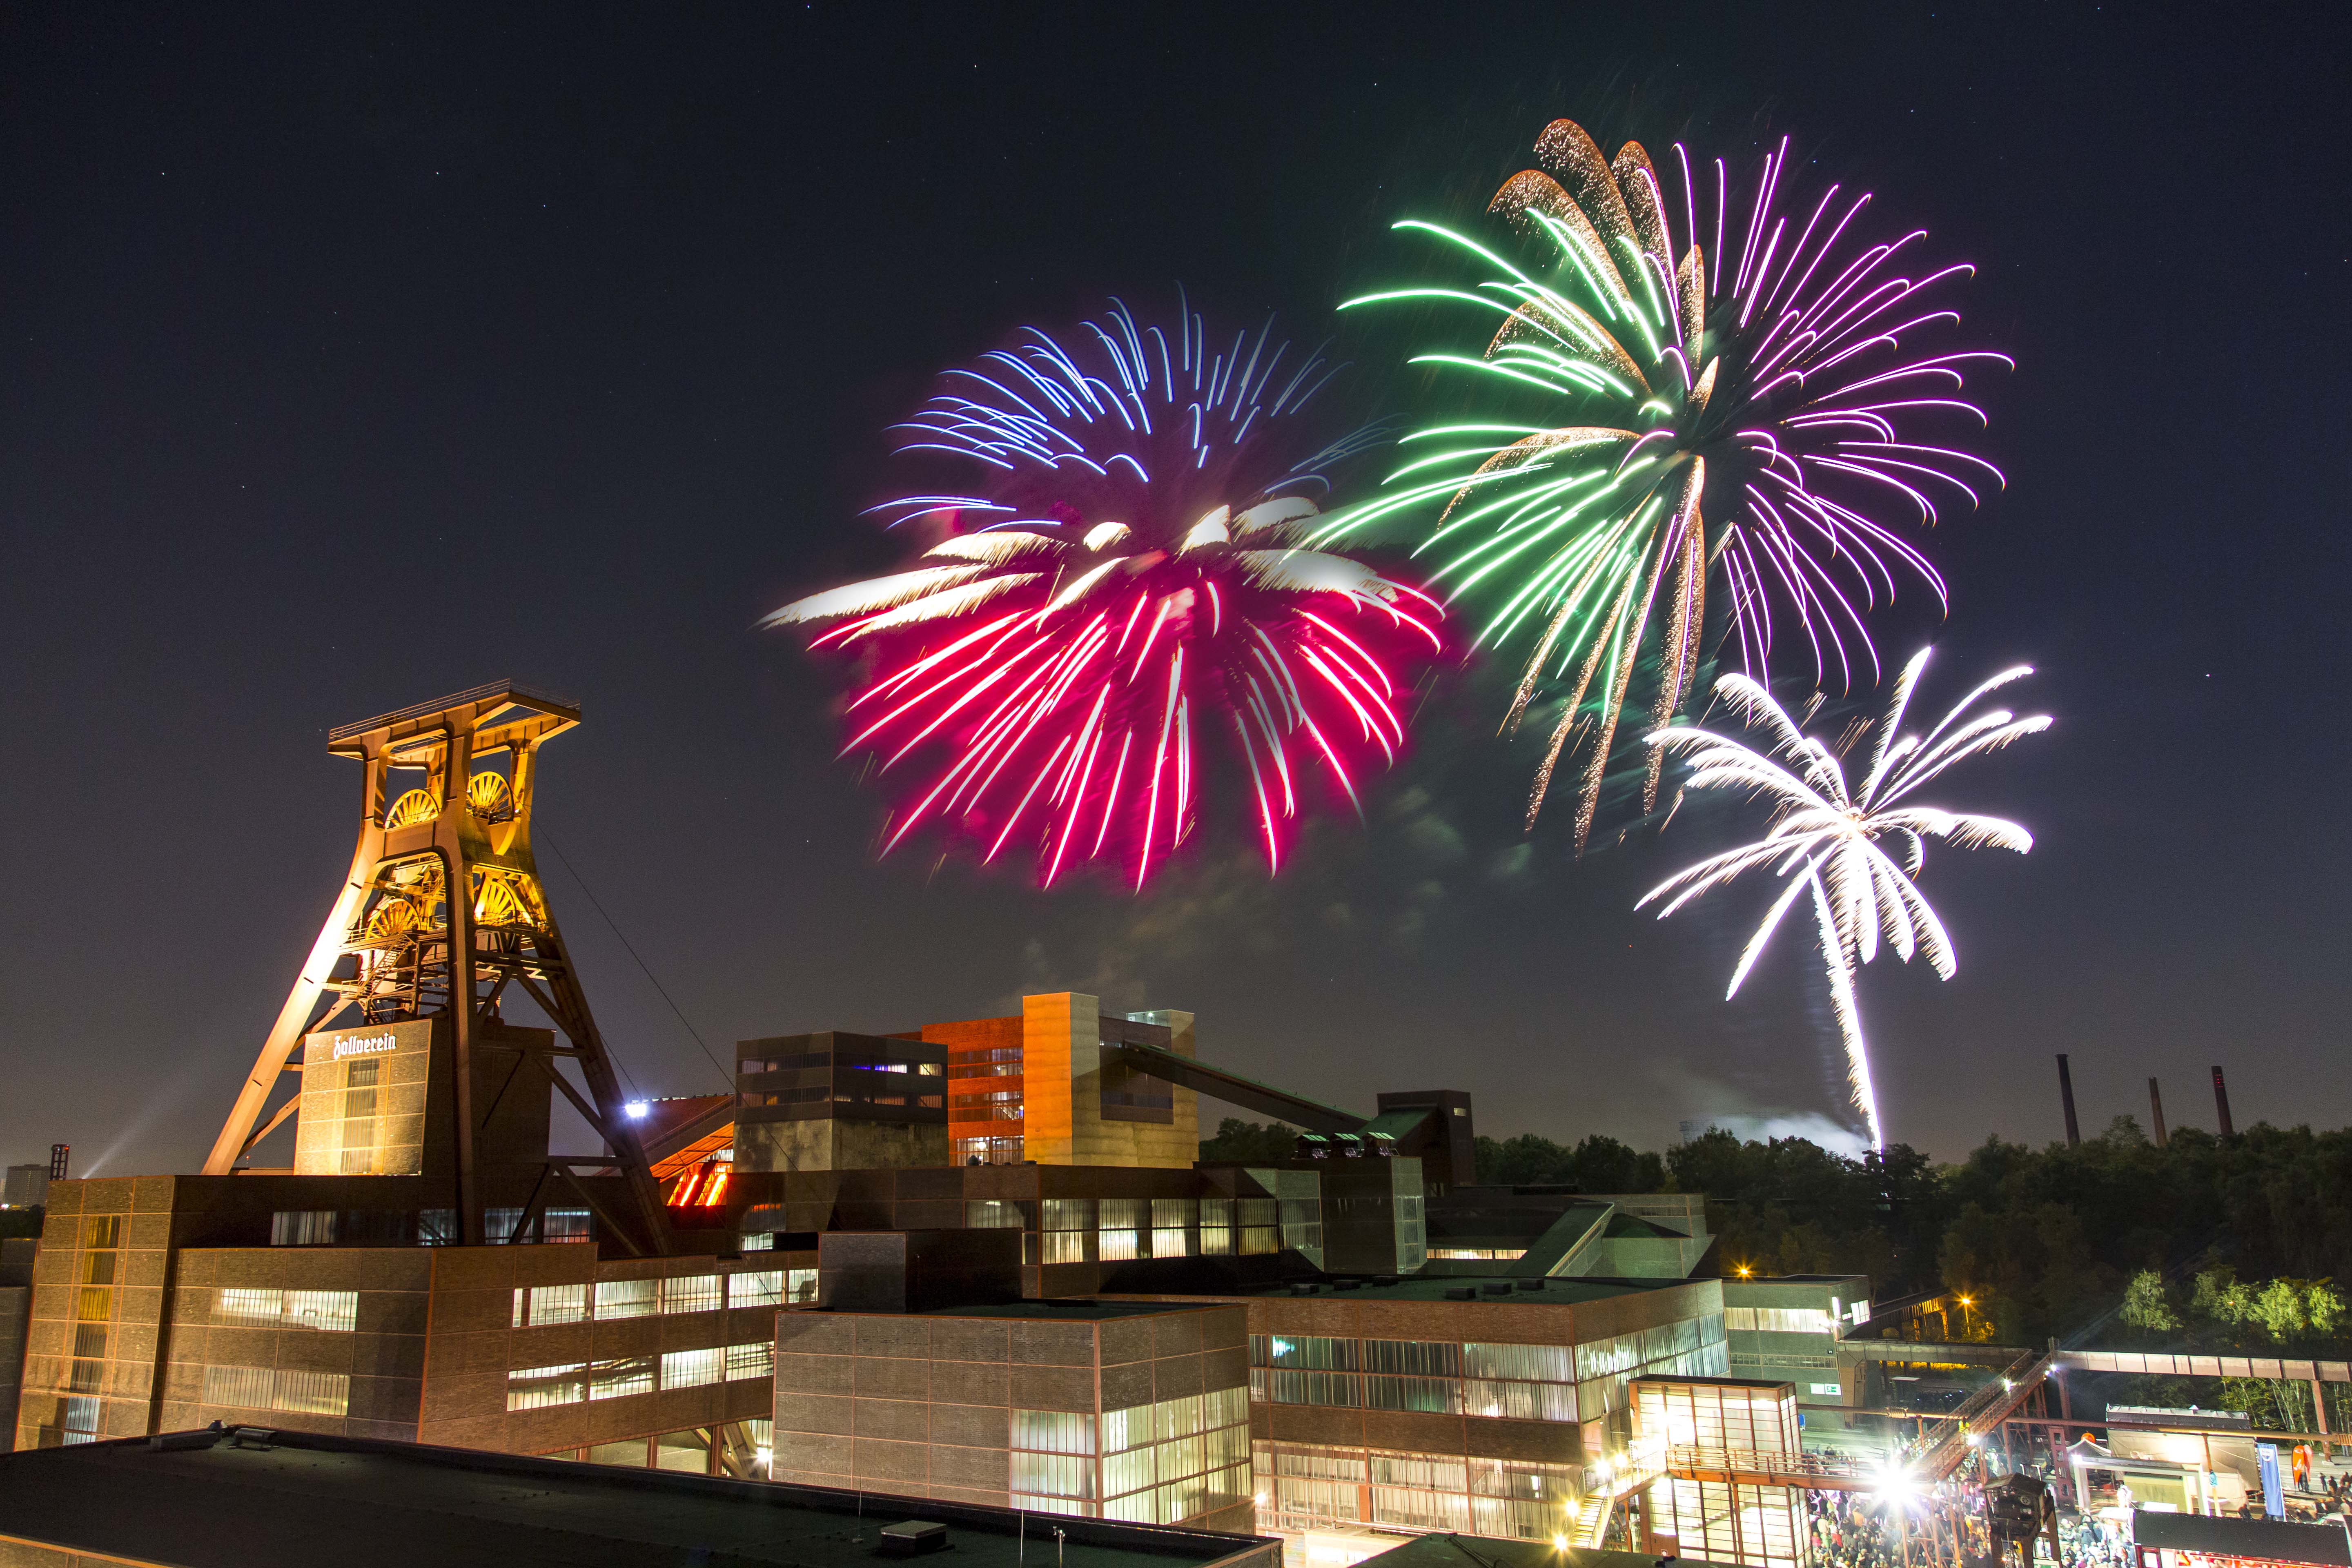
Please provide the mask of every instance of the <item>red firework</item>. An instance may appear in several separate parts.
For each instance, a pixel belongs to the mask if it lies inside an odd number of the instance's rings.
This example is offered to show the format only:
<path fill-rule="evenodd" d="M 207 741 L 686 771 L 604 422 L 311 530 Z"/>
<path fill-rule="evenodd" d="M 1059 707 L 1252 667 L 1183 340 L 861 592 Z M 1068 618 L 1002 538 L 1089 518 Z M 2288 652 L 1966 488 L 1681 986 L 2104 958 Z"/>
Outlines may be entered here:
<path fill-rule="evenodd" d="M 1349 556 L 1298 544 L 1318 521 L 1329 469 L 1378 439 L 1365 431 L 1318 448 L 1297 441 L 1303 412 L 1331 370 L 1314 355 L 1291 367 L 1266 331 L 1213 350 L 1188 315 L 1175 342 L 1117 308 L 1072 353 L 1044 333 L 962 372 L 909 423 L 908 449 L 946 450 L 977 460 L 990 479 L 980 494 L 914 496 L 883 508 L 895 518 L 943 513 L 958 529 L 910 570 L 828 591 L 779 609 L 766 624 L 830 624 L 814 646 L 875 645 L 879 657 L 852 705 L 848 751 L 874 747 L 888 777 L 904 769 L 919 779 L 889 824 L 885 853 L 926 823 L 949 822 L 978 836 L 988 861 L 1021 842 L 1035 842 L 1044 883 L 1087 861 L 1122 865 L 1138 889 L 1197 826 L 1211 733 L 1234 741 L 1271 870 L 1318 773 L 1360 814 L 1363 774 L 1393 761 L 1406 740 L 1400 700 L 1416 665 L 1444 651 L 1435 601 Z"/>

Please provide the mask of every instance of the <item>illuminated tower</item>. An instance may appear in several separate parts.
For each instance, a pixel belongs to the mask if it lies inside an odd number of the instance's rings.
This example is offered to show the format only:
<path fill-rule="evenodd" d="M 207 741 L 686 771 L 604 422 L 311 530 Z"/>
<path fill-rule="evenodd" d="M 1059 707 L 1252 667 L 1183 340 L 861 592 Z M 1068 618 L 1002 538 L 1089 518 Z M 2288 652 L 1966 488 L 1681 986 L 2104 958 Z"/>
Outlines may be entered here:
<path fill-rule="evenodd" d="M 457 1237 L 466 1245 L 524 1237 L 557 1188 L 585 1203 L 623 1244 L 667 1251 L 664 1210 L 611 1064 L 537 874 L 530 828 L 541 744 L 580 722 L 576 706 L 505 681 L 331 730 L 329 751 L 362 763 L 362 821 L 349 875 L 204 1167 L 206 1174 L 225 1174 L 289 1117 L 297 1117 L 298 1174 L 455 1176 Z M 550 1090 L 562 1092 L 610 1152 L 589 1157 L 550 1156 L 546 1149 Z M 529 996 L 562 1033 L 507 1025 L 499 1011 L 510 988 Z M 619 1172 L 635 1215 L 619 1215 L 583 1182 L 582 1170 Z M 486 1184 L 520 1214 L 507 1236 L 485 1236 Z M 301 1089 L 262 1120 L 281 1074 L 299 1072 Z M 585 1082 L 585 1093 L 561 1070 L 567 1058 Z"/>

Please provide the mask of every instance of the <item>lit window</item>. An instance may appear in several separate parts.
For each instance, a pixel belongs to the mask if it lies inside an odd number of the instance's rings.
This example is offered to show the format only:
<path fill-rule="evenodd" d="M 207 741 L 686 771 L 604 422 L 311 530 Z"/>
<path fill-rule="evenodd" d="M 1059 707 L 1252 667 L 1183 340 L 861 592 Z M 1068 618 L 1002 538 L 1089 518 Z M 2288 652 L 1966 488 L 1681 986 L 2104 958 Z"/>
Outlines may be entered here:
<path fill-rule="evenodd" d="M 656 1310 L 656 1282 L 650 1279 L 622 1279 L 597 1282 L 594 1289 L 594 1318 L 600 1321 L 652 1315 Z"/>
<path fill-rule="evenodd" d="M 664 1390 L 698 1386 L 721 1382 L 725 1370 L 725 1351 L 717 1348 L 667 1352 L 661 1357 L 660 1384 Z"/>
<path fill-rule="evenodd" d="M 773 1377 L 774 1342 L 763 1340 L 729 1346 L 726 1350 L 726 1379 L 730 1382 Z"/>
<path fill-rule="evenodd" d="M 1059 1454 L 1090 1455 L 1095 1452 L 1095 1418 L 1089 1415 L 1014 1409 L 1013 1413 L 1012 1447 Z M 1016 1477 L 1014 1489 L 1051 1490 L 1044 1488 L 1024 1488 Z M 1052 1495 L 1087 1495 L 1055 1493 Z"/>
<path fill-rule="evenodd" d="M 795 1305 L 815 1305 L 818 1300 L 819 1287 L 818 1271 L 813 1268 L 787 1270 L 787 1294 L 790 1303 Z"/>
<path fill-rule="evenodd" d="M 653 1392 L 655 1384 L 655 1362 L 651 1356 L 639 1356 L 593 1363 L 588 1367 L 590 1384 L 589 1397 L 592 1401 L 627 1396 Z"/>
<path fill-rule="evenodd" d="M 660 1281 L 660 1310 L 665 1314 L 715 1310 L 722 1305 L 721 1277 L 713 1274 L 667 1279 Z"/>
<path fill-rule="evenodd" d="M 589 1286 L 584 1282 L 516 1289 L 514 1326 L 543 1326 L 581 1322 L 587 1320 Z"/>
<path fill-rule="evenodd" d="M 284 1412 L 340 1416 L 348 1415 L 350 1374 L 280 1369 L 276 1372 L 272 1408 Z"/>
<path fill-rule="evenodd" d="M 1015 1452 L 1011 1456 L 1010 1477 L 1013 1491 L 1035 1496 L 1077 1500 L 1094 1497 L 1094 1465 L 1090 1458 L 1034 1452 Z"/>
<path fill-rule="evenodd" d="M 768 1270 L 740 1273 L 732 1276 L 730 1287 L 730 1305 L 736 1308 L 776 1306 L 782 1300 L 783 1270 Z"/>
<path fill-rule="evenodd" d="M 510 1412 L 581 1403 L 586 1396 L 586 1384 L 581 1374 L 585 1363 L 569 1363 L 508 1372 L 507 1408 Z"/>
<path fill-rule="evenodd" d="M 356 1291 L 307 1290 L 288 1290 L 285 1294 L 283 1326 L 345 1332 L 355 1331 L 357 1310 Z"/>
<path fill-rule="evenodd" d="M 335 1240 L 337 1212 L 332 1210 L 276 1211 L 272 1217 L 271 1246 L 328 1245 Z"/>
<path fill-rule="evenodd" d="M 215 1310 L 215 1321 L 275 1325 L 283 1314 L 283 1291 L 272 1289 L 223 1288 L 217 1293 Z"/>
<path fill-rule="evenodd" d="M 242 1409 L 267 1409 L 270 1405 L 273 1369 L 233 1366 L 208 1366 L 205 1369 L 202 1399 L 206 1405 Z"/>

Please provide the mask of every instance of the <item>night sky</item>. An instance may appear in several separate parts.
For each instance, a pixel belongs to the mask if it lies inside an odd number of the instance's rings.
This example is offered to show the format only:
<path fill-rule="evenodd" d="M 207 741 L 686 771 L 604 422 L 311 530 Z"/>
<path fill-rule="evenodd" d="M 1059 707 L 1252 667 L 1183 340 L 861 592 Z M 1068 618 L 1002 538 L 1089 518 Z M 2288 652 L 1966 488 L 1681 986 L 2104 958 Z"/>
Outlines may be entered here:
<path fill-rule="evenodd" d="M 811 5 L 716 13 L 448 10 L 15 8 L 0 25 L 0 634 L 9 892 L 0 904 L 0 1158 L 72 1142 L 78 1173 L 194 1169 L 282 999 L 349 858 L 359 772 L 323 751 L 327 727 L 508 675 L 576 698 L 586 721 L 545 753 L 541 867 L 606 1034 L 643 1091 L 711 1093 L 737 1037 L 982 1016 L 1049 988 L 1197 1012 L 1203 1056 L 1366 1110 L 1378 1089 L 1466 1088 L 1483 1131 L 1671 1142 L 1681 1118 L 1732 1112 L 1850 1126 L 1819 961 L 1794 925 L 1735 1004 L 1721 990 L 1762 891 L 1739 888 L 1663 926 L 1631 910 L 1637 894 L 1752 818 L 1696 809 L 1573 858 L 1566 810 L 1518 832 L 1529 754 L 1492 741 L 1497 670 L 1453 673 L 1424 707 L 1414 756 L 1374 790 L 1368 829 L 1326 820 L 1272 884 L 1241 837 L 1218 831 L 1143 899 L 919 847 L 876 861 L 884 801 L 834 756 L 847 669 L 752 623 L 783 600 L 891 563 L 901 548 L 854 515 L 898 484 L 883 426 L 1021 322 L 1074 323 L 1114 293 L 1162 310 L 1180 283 L 1228 330 L 1265 315 L 1360 363 L 1350 395 L 1377 413 L 1419 391 L 1392 370 L 1400 342 L 1333 316 L 1339 298 L 1396 279 L 1416 253 L 1385 226 L 1402 215 L 1471 220 L 1549 119 L 1745 158 L 1792 133 L 1802 181 L 1857 184 L 1983 271 L 1959 296 L 1971 331 L 2020 362 L 1983 383 L 2008 492 L 1927 540 L 1956 590 L 1948 624 L 1888 623 L 1892 652 L 1935 636 L 1942 697 L 2017 658 L 2055 731 L 1953 775 L 1948 801 L 2022 819 L 2034 853 L 1930 851 L 1923 883 L 1957 938 L 1957 979 L 1882 959 L 1862 982 L 1889 1136 L 1951 1159 L 1985 1139 L 2058 1136 L 2053 1052 L 2070 1051 L 2086 1126 L 2146 1109 L 2145 1079 L 2161 1076 L 2173 1124 L 2213 1125 L 2207 1066 L 2226 1064 L 2238 1123 L 2351 1121 L 2342 731 L 2352 255 L 2338 47 L 2255 5 L 2178 23 L 2143 7 L 1192 6 L 1027 16 L 1010 8 Z"/>

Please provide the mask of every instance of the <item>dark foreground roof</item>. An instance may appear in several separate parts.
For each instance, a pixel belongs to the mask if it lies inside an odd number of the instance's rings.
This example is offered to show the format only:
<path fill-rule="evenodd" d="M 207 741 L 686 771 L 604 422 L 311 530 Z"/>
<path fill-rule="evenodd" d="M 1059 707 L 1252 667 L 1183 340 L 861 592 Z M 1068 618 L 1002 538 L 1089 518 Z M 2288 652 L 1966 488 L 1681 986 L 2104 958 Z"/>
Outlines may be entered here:
<path fill-rule="evenodd" d="M 2294 1563 L 2332 1565 L 2336 1568 L 2352 1563 L 2352 1551 L 2340 1526 L 2294 1523 L 2273 1520 L 2200 1516 L 2144 1510 L 2134 1511 L 2132 1523 L 2136 1545 Z"/>
<path fill-rule="evenodd" d="M 1358 1564 L 1361 1568 L 1655 1568 L 1662 1560 L 1649 1553 L 1598 1549 L 1554 1548 L 1550 1542 L 1484 1537 L 1464 1538 L 1450 1533 L 1423 1535 Z M 1696 1558 L 1675 1558 L 1675 1568 L 1716 1568 L 1708 1561 Z"/>
<path fill-rule="evenodd" d="M 958 1568 L 1055 1568 L 1055 1527 L 1064 1528 L 1063 1568 L 1276 1568 L 1276 1544 L 1266 1538 L 1028 1514 L 1025 1547 L 1012 1510 L 398 1443 L 284 1433 L 268 1448 L 218 1445 L 155 1449 L 143 1438 L 0 1455 L 0 1542 L 27 1542 L 134 1563 L 193 1568 L 511 1568 L 518 1563 L 561 1563 L 572 1568 L 745 1568 L 773 1563 L 809 1568 L 860 1568 L 876 1560 L 879 1529 L 913 1518 L 946 1523 Z M 9 1563 L 40 1559 L 0 1550 Z"/>

